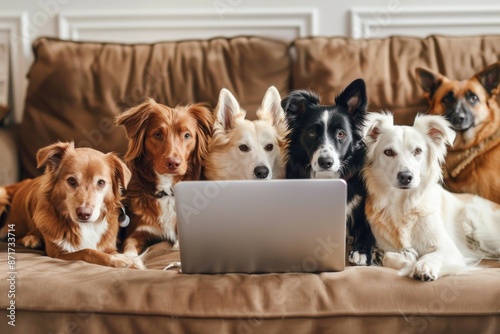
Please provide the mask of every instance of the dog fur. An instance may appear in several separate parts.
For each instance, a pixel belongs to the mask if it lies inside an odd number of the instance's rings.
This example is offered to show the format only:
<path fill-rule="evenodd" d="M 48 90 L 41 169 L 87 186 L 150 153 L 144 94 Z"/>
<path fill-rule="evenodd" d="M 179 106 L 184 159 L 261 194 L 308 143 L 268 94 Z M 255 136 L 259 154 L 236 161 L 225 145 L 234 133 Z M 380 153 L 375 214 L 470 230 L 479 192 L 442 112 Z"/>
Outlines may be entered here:
<path fill-rule="evenodd" d="M 491 200 L 500 204 L 500 178 L 498 178 L 498 166 L 500 166 L 500 107 L 498 103 L 498 97 L 500 85 L 500 62 L 489 66 L 469 79 L 461 81 L 449 79 L 442 75 L 419 67 L 416 71 L 420 84 L 424 91 L 424 95 L 430 103 L 429 113 L 435 115 L 443 115 L 450 121 L 457 134 L 456 138 L 446 157 L 446 163 L 444 167 L 444 184 L 449 191 L 472 193 Z"/>
<path fill-rule="evenodd" d="M 468 194 L 454 194 L 442 188 L 440 184 L 442 175 L 441 168 L 446 152 L 446 146 L 452 143 L 455 138 L 455 133 L 443 117 L 430 115 L 416 117 L 413 127 L 393 125 L 393 115 L 388 113 L 370 113 L 365 131 L 365 139 L 367 146 L 367 158 L 363 173 L 367 187 L 366 214 L 376 239 L 377 245 L 384 253 L 383 265 L 399 270 L 404 274 L 422 281 L 431 281 L 443 276 L 453 274 L 467 269 L 471 261 L 477 261 L 483 258 L 498 258 L 500 254 L 500 205 L 483 198 Z"/>
<path fill-rule="evenodd" d="M 140 254 L 151 244 L 165 240 L 169 241 L 177 248 L 177 223 L 174 196 L 172 189 L 177 182 L 188 180 L 196 180 L 200 178 L 203 161 L 207 154 L 208 139 L 212 131 L 213 125 L 213 115 L 204 105 L 198 104 L 173 108 L 157 103 L 152 98 L 147 101 L 122 113 L 117 118 L 117 124 L 125 127 L 128 139 L 128 149 L 124 158 L 132 173 L 132 178 L 127 191 L 127 206 L 131 221 L 126 230 L 125 239 L 123 246 L 124 254 L 133 258 Z"/>
<path fill-rule="evenodd" d="M 204 175 L 208 180 L 279 179 L 285 177 L 286 133 L 286 126 L 284 112 L 280 104 L 281 100 L 278 90 L 272 85 L 267 91 L 263 99 L 261 108 L 257 112 L 258 119 L 253 121 L 245 119 L 246 113 L 228 89 L 221 90 L 216 111 L 216 119 L 213 135 L 209 142 L 208 149 L 209 153 L 204 166 Z"/>
<path fill-rule="evenodd" d="M 365 148 L 362 138 L 362 129 L 366 114 L 367 100 L 365 82 L 361 79 L 357 79 L 347 86 L 344 91 L 335 98 L 335 105 L 320 105 L 319 97 L 313 93 L 302 90 L 294 91 L 282 101 L 289 127 L 289 155 L 286 167 L 286 178 L 340 178 L 347 181 L 347 224 L 349 233 L 353 239 L 353 248 L 349 255 L 349 262 L 358 265 L 371 265 L 372 251 L 375 241 L 365 217 L 364 211 L 365 195 L 366 191 L 360 173 L 365 159 Z"/>
<path fill-rule="evenodd" d="M 45 174 L 34 179 L 27 179 L 19 183 L 0 188 L 0 213 L 9 205 L 6 221 L 0 232 L 0 238 L 5 239 L 9 226 L 14 223 L 18 245 L 31 248 L 44 248 L 48 256 L 66 260 L 80 260 L 96 264 L 114 267 L 135 267 L 133 261 L 118 253 L 116 247 L 119 224 L 118 219 L 122 196 L 120 191 L 127 186 L 131 175 L 129 170 L 117 156 L 111 153 L 107 154 L 88 148 L 75 148 L 73 143 L 64 143 L 60 142 L 40 149 L 37 154 L 38 168 L 45 167 Z"/>

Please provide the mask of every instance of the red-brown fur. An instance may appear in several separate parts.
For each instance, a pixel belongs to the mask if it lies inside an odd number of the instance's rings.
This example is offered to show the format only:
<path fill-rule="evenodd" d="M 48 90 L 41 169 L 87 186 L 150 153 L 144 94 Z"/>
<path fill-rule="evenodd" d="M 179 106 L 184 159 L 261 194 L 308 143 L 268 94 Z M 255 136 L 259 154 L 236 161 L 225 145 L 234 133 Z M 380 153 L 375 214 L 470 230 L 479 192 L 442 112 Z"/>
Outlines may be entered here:
<path fill-rule="evenodd" d="M 150 244 L 163 240 L 168 240 L 174 244 L 177 240 L 177 224 L 174 211 L 170 213 L 170 221 L 160 221 L 162 210 L 160 201 L 173 201 L 173 195 L 160 199 L 154 195 L 159 192 L 159 176 L 172 176 L 172 186 L 179 181 L 200 179 L 202 163 L 207 153 L 207 143 L 213 127 L 213 116 L 207 108 L 200 104 L 171 108 L 155 102 L 152 98 L 145 102 L 127 111 L 117 117 L 117 124 L 125 126 L 129 143 L 127 152 L 124 158 L 132 172 L 132 179 L 127 191 L 127 204 L 131 222 L 126 231 L 126 238 L 123 245 L 125 254 L 140 254 Z M 177 168 L 168 166 L 173 162 L 180 164 Z M 164 230 L 168 228 L 176 233 L 169 234 Z M 190 138 L 185 138 L 188 133 Z"/>
<path fill-rule="evenodd" d="M 422 68 L 417 69 L 417 76 L 424 91 L 424 95 L 430 103 L 429 113 L 435 115 L 445 115 L 447 111 L 443 102 L 444 97 L 450 94 L 464 102 L 470 91 L 478 97 L 478 103 L 471 105 L 464 103 L 475 118 L 475 124 L 466 131 L 457 131 L 457 136 L 447 155 L 444 167 L 444 186 L 451 191 L 461 193 L 472 193 L 496 202 L 500 204 L 500 178 L 498 178 L 498 170 L 500 163 L 500 138 L 498 133 L 500 126 L 500 107 L 497 99 L 500 89 L 500 62 L 487 67 L 466 81 L 452 80 L 441 74 L 435 73 Z M 467 163 L 460 163 L 464 161 L 470 161 Z"/>
<path fill-rule="evenodd" d="M 117 252 L 116 245 L 118 229 L 118 211 L 121 206 L 121 188 L 125 188 L 129 182 L 131 175 L 125 164 L 114 153 L 105 154 L 89 148 L 74 148 L 74 144 L 60 142 L 40 149 L 37 154 L 38 167 L 45 167 L 45 174 L 34 179 L 28 179 L 12 185 L 0 188 L 0 211 L 2 211 L 2 203 L 9 206 L 6 222 L 0 232 L 1 237 L 5 238 L 9 225 L 15 224 L 16 242 L 24 247 L 37 248 L 44 248 L 48 256 L 66 260 L 81 260 L 91 263 L 114 267 L 134 266 L 131 260 Z M 100 239 L 84 240 L 83 229 L 99 227 L 100 234 L 87 234 L 96 238 L 100 235 Z M 92 215 L 87 218 L 82 218 L 77 213 L 82 207 L 92 211 Z M 96 248 L 86 248 L 81 245 L 95 244 Z M 99 205 L 101 210 L 95 211 Z"/>

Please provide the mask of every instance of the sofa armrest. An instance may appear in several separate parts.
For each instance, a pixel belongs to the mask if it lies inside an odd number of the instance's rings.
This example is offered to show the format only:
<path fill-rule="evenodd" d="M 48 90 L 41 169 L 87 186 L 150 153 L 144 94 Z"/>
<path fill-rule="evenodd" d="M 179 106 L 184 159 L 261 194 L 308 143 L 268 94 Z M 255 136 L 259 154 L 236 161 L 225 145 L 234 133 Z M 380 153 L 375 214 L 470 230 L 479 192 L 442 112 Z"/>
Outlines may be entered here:
<path fill-rule="evenodd" d="M 17 143 L 17 139 L 16 141 L 18 126 L 9 126 L 0 128 L 0 157 L 1 161 L 0 166 L 0 185 L 4 185 L 14 183 L 19 181 L 19 172 L 20 168 L 19 161 Z"/>

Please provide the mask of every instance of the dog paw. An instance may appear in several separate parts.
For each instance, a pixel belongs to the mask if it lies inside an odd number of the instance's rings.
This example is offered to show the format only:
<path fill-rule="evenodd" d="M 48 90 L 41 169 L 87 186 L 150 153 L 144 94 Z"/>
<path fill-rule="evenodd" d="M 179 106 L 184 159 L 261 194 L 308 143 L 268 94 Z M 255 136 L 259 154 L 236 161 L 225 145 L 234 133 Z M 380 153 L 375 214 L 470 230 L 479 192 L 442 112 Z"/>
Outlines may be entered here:
<path fill-rule="evenodd" d="M 427 282 L 432 281 L 438 279 L 439 275 L 440 266 L 428 261 L 421 260 L 416 263 L 412 273 L 411 272 L 410 277 L 418 280 Z"/>
<path fill-rule="evenodd" d="M 382 260 L 383 266 L 398 270 L 405 270 L 409 268 L 414 265 L 418 257 L 417 252 L 411 248 L 407 248 L 403 250 L 398 252 L 386 252 Z"/>
<path fill-rule="evenodd" d="M 404 258 L 410 262 L 414 263 L 417 261 L 418 257 L 419 256 L 417 251 L 415 249 L 411 248 L 406 248 L 400 252 L 403 256 Z"/>
<path fill-rule="evenodd" d="M 41 249 L 43 246 L 41 239 L 34 235 L 26 235 L 18 241 L 18 245 L 19 244 L 24 247 L 34 249 Z"/>
<path fill-rule="evenodd" d="M 172 247 L 173 250 L 179 250 L 179 240 L 176 240 Z"/>
<path fill-rule="evenodd" d="M 353 265 L 361 266 L 365 266 L 369 265 L 368 261 L 368 257 L 366 254 L 362 253 L 359 251 L 351 251 L 349 254 L 348 261 Z"/>
<path fill-rule="evenodd" d="M 110 259 L 111 265 L 112 267 L 119 268 L 124 268 L 139 269 L 133 259 L 123 254 L 113 254 Z"/>
<path fill-rule="evenodd" d="M 135 255 L 131 253 L 125 253 L 124 255 L 133 262 L 133 265 L 128 268 L 143 270 L 147 269 L 143 262 L 141 258 L 141 256 Z"/>

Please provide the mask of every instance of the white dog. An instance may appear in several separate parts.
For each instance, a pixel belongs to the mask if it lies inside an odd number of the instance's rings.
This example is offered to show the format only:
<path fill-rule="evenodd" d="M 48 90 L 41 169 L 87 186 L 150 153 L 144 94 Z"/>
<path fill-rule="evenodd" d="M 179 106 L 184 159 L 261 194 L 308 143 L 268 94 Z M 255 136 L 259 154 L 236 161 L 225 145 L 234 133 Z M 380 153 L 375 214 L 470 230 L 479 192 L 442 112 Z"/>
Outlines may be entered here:
<path fill-rule="evenodd" d="M 208 156 L 204 165 L 206 178 L 210 180 L 277 179 L 285 177 L 285 167 L 286 143 L 285 138 L 287 129 L 279 91 L 272 85 L 267 91 L 263 99 L 261 108 L 257 112 L 258 120 L 251 121 L 245 119 L 246 114 L 232 94 L 226 89 L 221 90 L 216 111 L 216 119 L 213 135 L 209 142 L 208 149 Z"/>
<path fill-rule="evenodd" d="M 429 281 L 467 269 L 468 265 L 483 258 L 498 258 L 500 254 L 500 206 L 483 198 L 467 194 L 454 194 L 444 190 L 440 184 L 442 174 L 441 169 L 446 153 L 446 145 L 454 142 L 455 134 L 448 122 L 440 116 L 417 116 L 413 127 L 393 125 L 393 115 L 386 113 L 370 113 L 364 133 L 368 149 L 366 165 L 363 172 L 368 192 L 366 207 L 366 213 L 378 246 L 384 252 L 383 265 L 399 270 L 403 274 L 424 281 Z"/>

